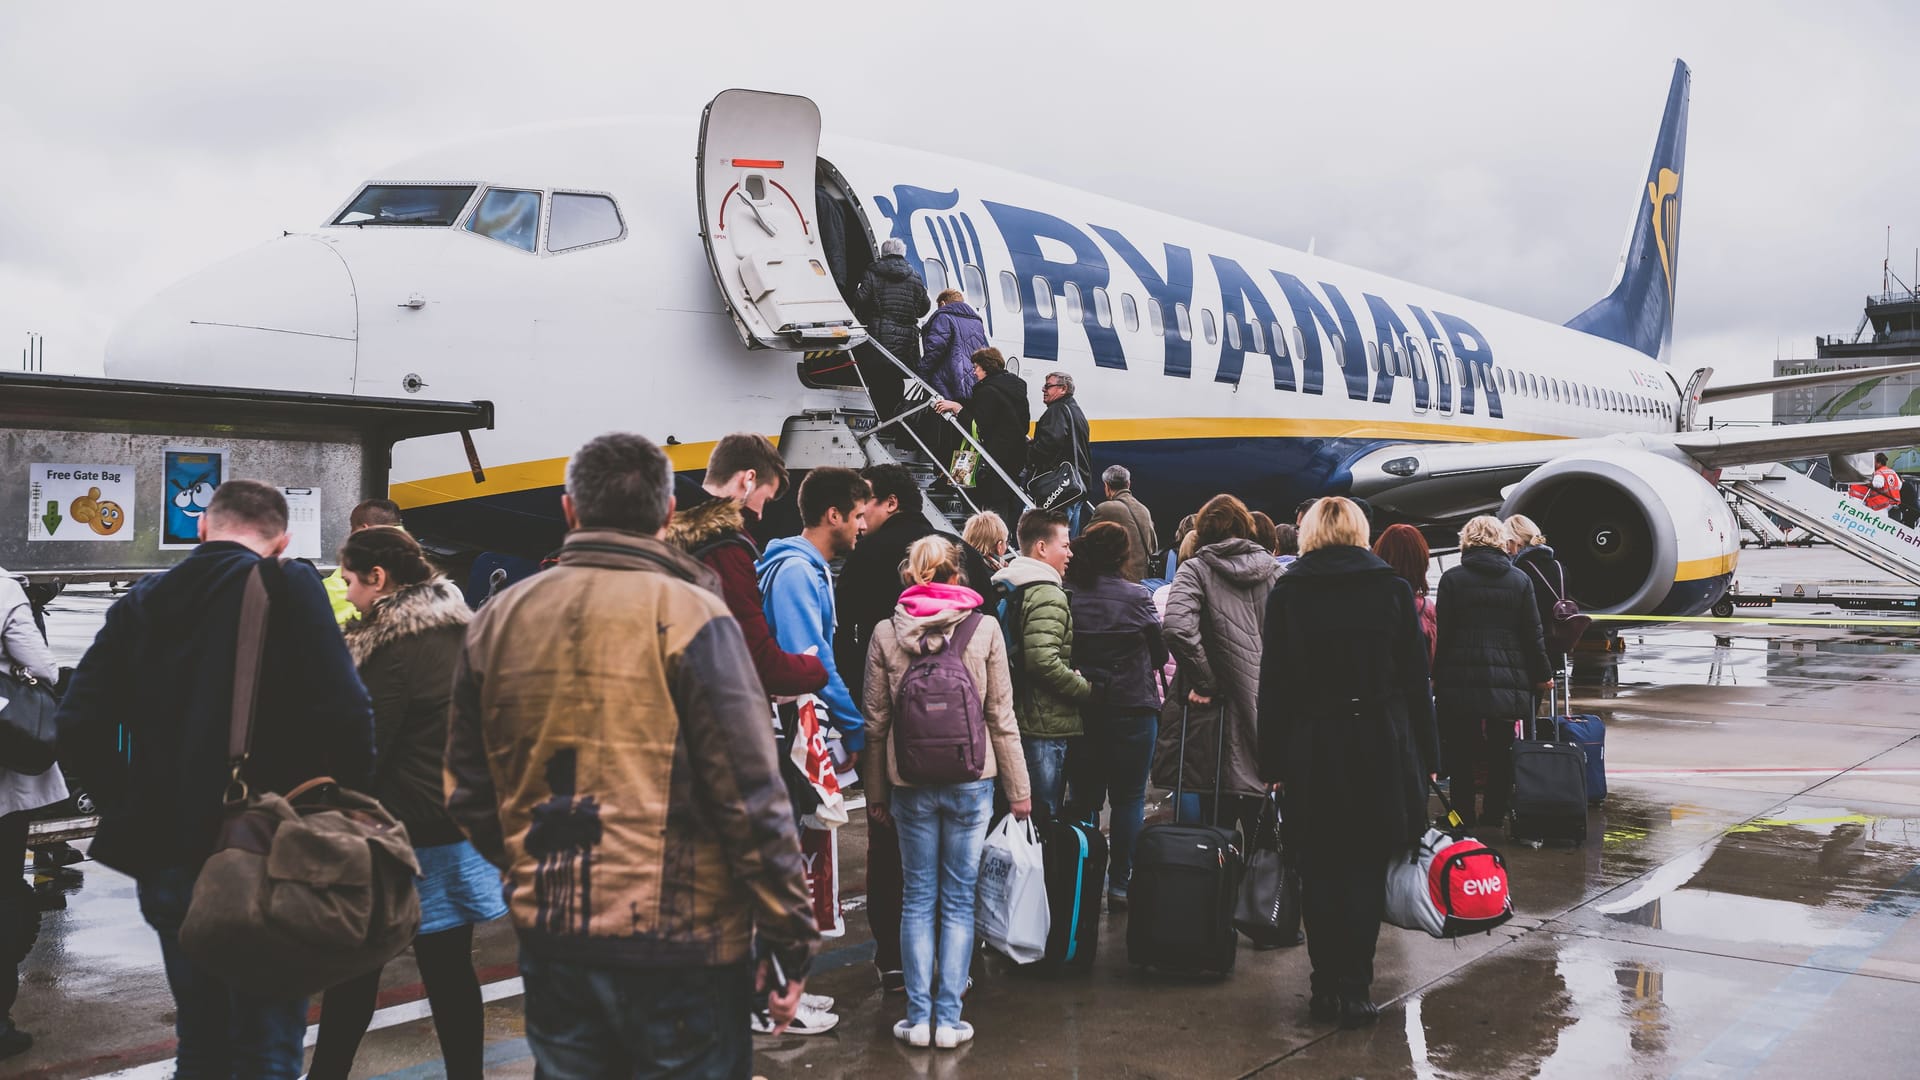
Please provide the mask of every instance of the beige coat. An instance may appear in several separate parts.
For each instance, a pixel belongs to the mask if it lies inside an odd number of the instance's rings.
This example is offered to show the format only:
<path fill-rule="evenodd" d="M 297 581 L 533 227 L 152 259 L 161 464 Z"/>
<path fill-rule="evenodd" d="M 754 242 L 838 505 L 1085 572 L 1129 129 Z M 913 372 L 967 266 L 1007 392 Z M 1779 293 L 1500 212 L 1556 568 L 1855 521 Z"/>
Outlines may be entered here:
<path fill-rule="evenodd" d="M 872 804 L 885 805 L 892 786 L 908 786 L 900 778 L 891 737 L 893 695 L 928 631 L 947 633 L 971 612 L 971 607 L 943 606 L 919 594 L 925 589 L 954 590 L 968 594 L 977 604 L 979 595 L 953 586 L 918 586 L 908 591 L 891 619 L 877 625 L 867 655 L 864 701 L 868 741 L 861 765 Z M 983 614 L 964 655 L 967 670 L 981 695 L 988 736 L 982 779 L 998 776 L 1008 801 L 1017 802 L 1030 798 L 1030 787 L 1017 723 L 1013 712 L 1011 678 L 1003 635 L 997 621 Z M 924 612 L 932 607 L 941 608 L 933 613 L 912 614 L 909 607 Z"/>

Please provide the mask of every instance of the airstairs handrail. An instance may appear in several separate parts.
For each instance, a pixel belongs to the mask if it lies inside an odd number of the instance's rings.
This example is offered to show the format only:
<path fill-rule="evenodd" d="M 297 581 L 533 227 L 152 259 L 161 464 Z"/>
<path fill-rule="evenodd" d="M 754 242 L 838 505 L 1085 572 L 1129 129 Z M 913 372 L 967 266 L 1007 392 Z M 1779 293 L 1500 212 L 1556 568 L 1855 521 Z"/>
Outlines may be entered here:
<path fill-rule="evenodd" d="M 919 446 L 936 468 L 945 473 L 947 469 L 905 420 L 917 413 L 932 406 L 940 397 L 938 391 L 923 379 L 920 374 L 900 360 L 875 338 L 869 336 L 864 344 L 873 347 L 900 371 L 911 384 L 923 390 L 927 396 L 926 400 L 896 416 L 883 421 L 859 436 L 862 440 L 878 434 L 884 428 L 898 424 Z M 1016 480 L 1008 474 L 976 438 L 952 416 L 935 410 L 935 414 L 955 429 L 962 439 L 976 450 L 980 457 L 1021 501 L 1023 511 L 1034 507 L 1031 499 Z M 954 484 L 955 488 L 973 512 L 978 513 L 979 508 L 962 485 Z M 854 367 L 856 374 L 871 400 L 871 391 L 856 361 Z"/>

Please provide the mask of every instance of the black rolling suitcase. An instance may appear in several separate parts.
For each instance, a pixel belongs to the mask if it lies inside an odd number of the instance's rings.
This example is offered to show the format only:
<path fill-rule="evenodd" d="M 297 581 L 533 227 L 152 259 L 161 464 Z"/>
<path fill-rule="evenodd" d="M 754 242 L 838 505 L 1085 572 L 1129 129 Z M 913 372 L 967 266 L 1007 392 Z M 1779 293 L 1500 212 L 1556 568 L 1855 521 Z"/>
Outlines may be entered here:
<path fill-rule="evenodd" d="M 1549 716 L 1545 724 L 1536 719 L 1529 722 L 1527 736 L 1513 745 L 1514 785 L 1511 799 L 1512 817 L 1509 834 L 1512 839 L 1538 843 L 1551 842 L 1584 843 L 1587 833 L 1588 802 L 1587 789 L 1587 755 L 1579 745 L 1560 739 L 1555 688 L 1550 685 L 1548 697 Z"/>
<path fill-rule="evenodd" d="M 1098 949 L 1101 898 L 1107 870 L 1108 854 L 1107 840 L 1098 828 L 1082 822 L 1056 821 L 1042 824 L 1039 830 L 1050 914 L 1050 928 L 1044 957 L 1033 966 L 1043 971 L 1068 969 L 1082 971 L 1090 970 Z"/>
<path fill-rule="evenodd" d="M 1129 895 L 1127 957 L 1130 964 L 1170 973 L 1228 975 L 1235 965 L 1237 938 L 1233 918 L 1242 864 L 1236 831 L 1218 826 L 1226 717 L 1223 710 L 1219 721 L 1214 808 L 1215 824 L 1156 823 L 1143 828 L 1136 841 Z M 1185 744 L 1190 710 L 1183 710 L 1180 760 L 1175 789 L 1176 815 L 1183 793 Z"/>

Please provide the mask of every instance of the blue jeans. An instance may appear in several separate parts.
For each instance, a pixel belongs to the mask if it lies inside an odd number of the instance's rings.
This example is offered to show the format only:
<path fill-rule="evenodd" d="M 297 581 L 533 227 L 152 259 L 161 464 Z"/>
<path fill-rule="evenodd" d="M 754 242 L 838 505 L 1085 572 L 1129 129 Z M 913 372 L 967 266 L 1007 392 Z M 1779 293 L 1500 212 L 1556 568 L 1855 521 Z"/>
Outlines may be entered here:
<path fill-rule="evenodd" d="M 1069 521 L 1069 537 L 1076 537 L 1080 534 L 1085 502 L 1084 500 L 1076 500 L 1069 505 L 1060 508 L 1066 515 Z"/>
<path fill-rule="evenodd" d="M 190 867 L 169 867 L 140 878 L 136 886 L 141 912 L 160 938 L 164 967 L 176 1007 L 176 1080 L 292 1080 L 300 1075 L 304 1062 L 303 1041 L 306 1029 L 307 1000 L 263 1001 L 235 990 L 194 964 L 181 950 L 178 938 L 199 869 Z"/>
<path fill-rule="evenodd" d="M 1073 740 L 1065 738 L 1044 738 L 1022 734 L 1021 738 L 1035 811 L 1044 809 L 1049 818 L 1057 818 L 1063 805 L 1067 774 L 1066 769 L 1069 748 Z"/>
<path fill-rule="evenodd" d="M 958 1022 L 975 942 L 976 885 L 992 807 L 993 779 L 959 784 L 893 788 L 891 809 L 899 836 L 904 880 L 901 932 L 901 949 L 908 1001 L 908 1022 L 951 1026 Z M 938 908 L 938 1000 L 933 999 L 936 949 L 936 899 Z"/>
<path fill-rule="evenodd" d="M 1143 823 L 1145 796 L 1157 730 L 1157 713 L 1149 709 L 1088 716 L 1086 734 L 1075 740 L 1067 762 L 1068 779 L 1067 818 L 1096 824 L 1102 803 L 1111 802 L 1109 884 L 1112 894 L 1125 896 L 1129 884 L 1132 852 Z"/>
<path fill-rule="evenodd" d="M 633 969 L 590 966 L 535 957 L 523 951 L 519 961 L 525 988 L 525 1030 L 536 1064 L 536 1077 L 549 1080 L 619 1080 L 672 1077 L 693 1080 L 746 1080 L 751 1074 L 752 1038 L 748 1023 L 753 1004 L 751 967 L 746 962 L 716 967 Z"/>

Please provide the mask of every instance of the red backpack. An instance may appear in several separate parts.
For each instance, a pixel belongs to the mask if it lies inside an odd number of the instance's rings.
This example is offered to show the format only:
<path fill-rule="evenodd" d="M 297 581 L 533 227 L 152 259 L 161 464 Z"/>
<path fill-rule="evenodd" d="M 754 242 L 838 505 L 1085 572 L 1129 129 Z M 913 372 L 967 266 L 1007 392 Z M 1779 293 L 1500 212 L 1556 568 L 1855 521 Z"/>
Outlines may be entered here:
<path fill-rule="evenodd" d="M 1437 851 L 1428 869 L 1428 887 L 1433 902 L 1444 917 L 1444 937 L 1454 937 L 1490 930 L 1512 918 L 1513 910 L 1507 870 L 1502 855 L 1475 839 L 1461 836 Z"/>

